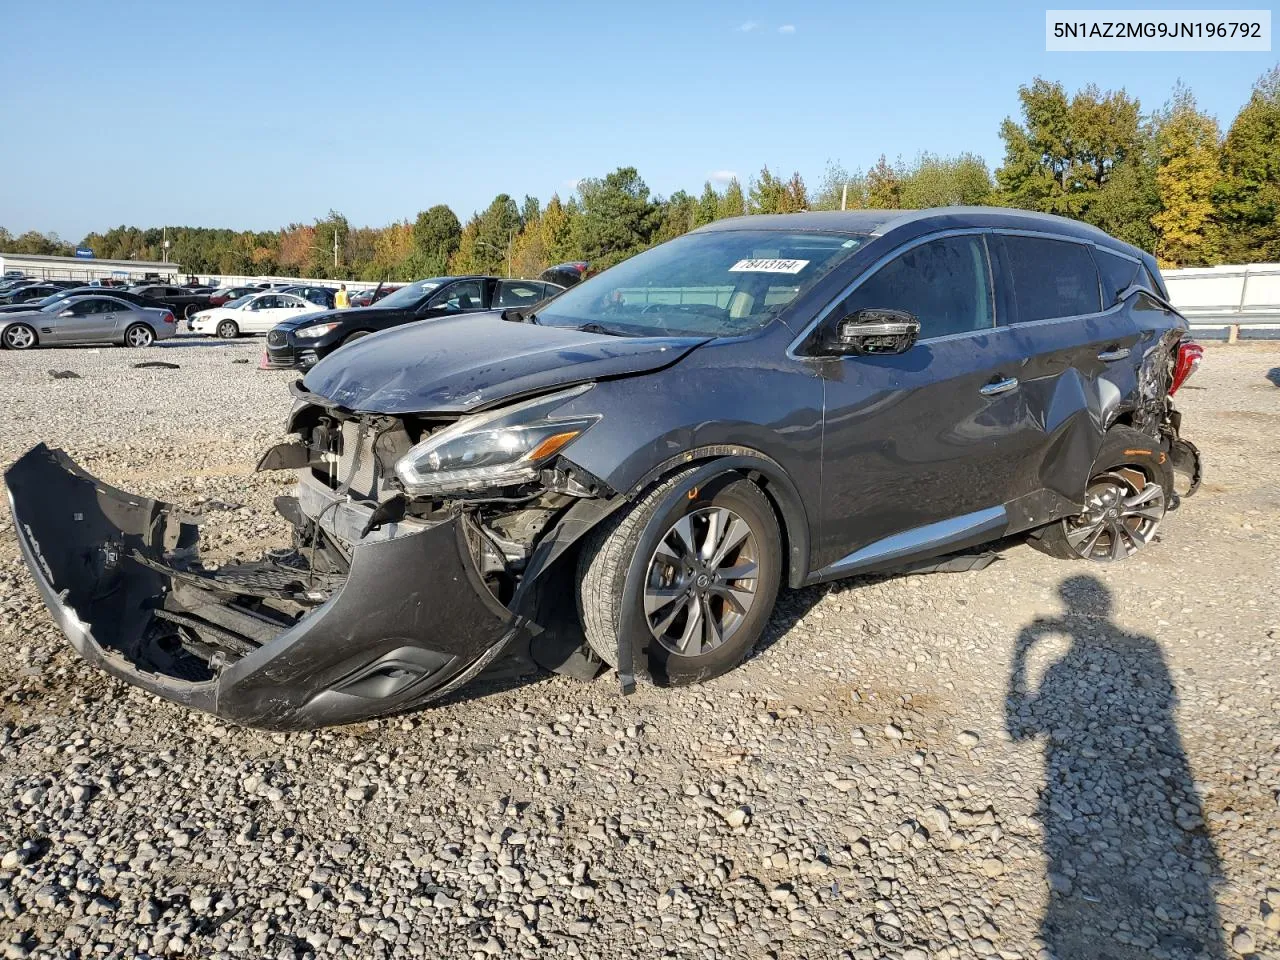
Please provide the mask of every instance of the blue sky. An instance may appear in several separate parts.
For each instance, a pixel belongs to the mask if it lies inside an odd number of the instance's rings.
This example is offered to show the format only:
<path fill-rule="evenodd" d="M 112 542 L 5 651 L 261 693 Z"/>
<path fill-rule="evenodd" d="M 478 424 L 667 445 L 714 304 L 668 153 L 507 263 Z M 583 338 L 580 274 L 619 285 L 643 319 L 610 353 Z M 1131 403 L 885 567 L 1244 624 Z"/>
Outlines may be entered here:
<path fill-rule="evenodd" d="M 765 164 L 785 175 L 796 169 L 814 185 L 830 158 L 856 170 L 878 158 L 974 150 L 996 166 L 1002 157 L 999 122 L 1017 111 L 1017 87 L 1039 75 L 1077 86 L 1123 87 L 1150 109 L 1163 103 L 1180 77 L 1226 128 L 1259 76 L 1280 58 L 1272 53 L 1045 53 L 1043 4 L 871 3 L 748 0 L 611 4 L 367 2 L 183 3 L 16 4 L 6 12 L 0 81 L 0 224 L 13 231 L 52 229 L 68 240 L 115 225 L 200 225 L 268 229 L 341 210 L 353 223 L 381 225 L 443 201 L 465 218 L 500 193 L 566 196 L 575 180 L 634 164 L 655 193 L 700 189 L 705 179 L 730 170 L 745 179 Z"/>

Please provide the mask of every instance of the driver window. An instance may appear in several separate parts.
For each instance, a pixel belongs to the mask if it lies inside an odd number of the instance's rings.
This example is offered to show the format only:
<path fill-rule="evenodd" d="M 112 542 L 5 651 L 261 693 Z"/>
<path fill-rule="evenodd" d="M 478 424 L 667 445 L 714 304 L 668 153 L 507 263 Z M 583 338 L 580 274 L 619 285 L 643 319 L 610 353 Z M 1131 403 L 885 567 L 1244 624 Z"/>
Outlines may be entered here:
<path fill-rule="evenodd" d="M 840 319 L 861 309 L 884 308 L 908 311 L 920 321 L 920 339 L 935 338 L 994 327 L 994 312 L 985 244 L 980 235 L 963 235 L 930 241 L 910 249 L 883 266 L 855 289 L 833 314 Z"/>
<path fill-rule="evenodd" d="M 483 304 L 479 281 L 462 281 L 451 285 L 438 293 L 427 303 L 430 308 L 443 309 L 453 312 L 480 309 Z"/>

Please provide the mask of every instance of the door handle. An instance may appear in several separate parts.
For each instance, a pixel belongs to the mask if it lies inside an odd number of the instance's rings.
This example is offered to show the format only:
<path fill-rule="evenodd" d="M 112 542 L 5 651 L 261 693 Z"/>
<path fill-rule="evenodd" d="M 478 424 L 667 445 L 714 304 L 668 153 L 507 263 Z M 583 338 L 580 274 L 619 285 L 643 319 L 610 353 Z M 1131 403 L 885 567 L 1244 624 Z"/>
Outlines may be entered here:
<path fill-rule="evenodd" d="M 1127 358 L 1130 353 L 1130 349 L 1126 347 L 1103 350 L 1098 355 L 1099 360 L 1105 362 L 1111 362 Z"/>
<path fill-rule="evenodd" d="M 991 382 L 980 388 L 980 393 L 984 396 L 992 396 L 999 395 L 1014 389 L 1018 386 L 1019 382 L 1018 378 L 1007 378 L 1005 379 Z"/>

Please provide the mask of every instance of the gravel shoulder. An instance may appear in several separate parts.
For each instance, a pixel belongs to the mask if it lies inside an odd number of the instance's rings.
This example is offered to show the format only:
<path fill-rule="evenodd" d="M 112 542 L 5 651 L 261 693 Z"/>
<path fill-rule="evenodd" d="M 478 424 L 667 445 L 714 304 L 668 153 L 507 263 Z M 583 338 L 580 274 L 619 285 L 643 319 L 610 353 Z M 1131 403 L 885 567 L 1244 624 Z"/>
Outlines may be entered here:
<path fill-rule="evenodd" d="M 263 734 L 190 713 L 93 672 L 72 653 L 25 574 L 7 510 L 0 518 L 0 952 L 9 957 L 533 957 L 554 950 L 568 956 L 1005 958 L 1280 956 L 1280 478 L 1280 344 L 1207 345 L 1204 365 L 1179 396 L 1186 434 L 1202 448 L 1208 469 L 1203 491 L 1167 519 L 1153 548 L 1115 567 L 1058 562 L 1015 544 L 989 569 L 969 573 L 865 578 L 783 595 L 761 649 L 739 670 L 701 687 L 619 693 L 612 674 L 590 684 L 547 675 L 502 679 L 415 715 L 310 734 Z M 202 513 L 208 554 L 249 557 L 285 537 L 270 504 L 289 484 L 251 471 L 262 449 L 280 438 L 293 373 L 256 370 L 262 342 L 176 342 L 151 348 L 0 353 L 0 461 L 7 465 L 38 440 L 62 447 L 104 481 Z M 181 370 L 133 368 L 154 358 L 179 363 Z"/>

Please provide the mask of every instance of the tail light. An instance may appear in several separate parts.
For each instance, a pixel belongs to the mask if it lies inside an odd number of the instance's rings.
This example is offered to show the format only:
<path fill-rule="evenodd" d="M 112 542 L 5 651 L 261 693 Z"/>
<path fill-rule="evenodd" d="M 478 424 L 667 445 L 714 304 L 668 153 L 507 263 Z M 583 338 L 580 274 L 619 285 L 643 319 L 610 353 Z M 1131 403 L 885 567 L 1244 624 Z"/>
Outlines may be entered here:
<path fill-rule="evenodd" d="M 171 324 L 176 322 L 175 318 L 172 312 L 166 311 L 161 318 L 162 322 Z"/>
<path fill-rule="evenodd" d="M 1191 341 L 1183 341 L 1178 348 L 1169 393 L 1172 397 L 1180 387 L 1200 365 L 1203 354 L 1203 346 Z"/>

